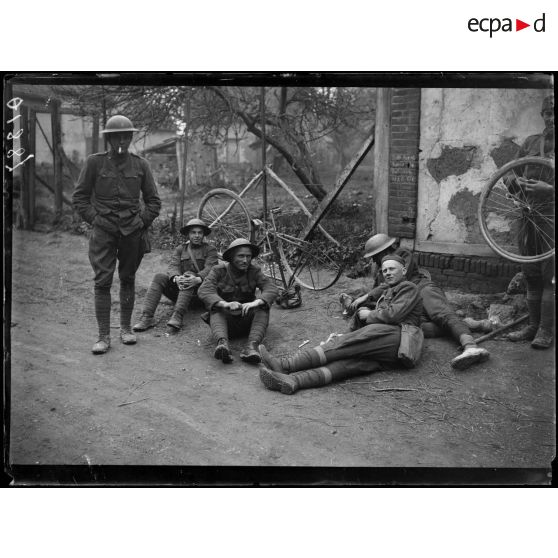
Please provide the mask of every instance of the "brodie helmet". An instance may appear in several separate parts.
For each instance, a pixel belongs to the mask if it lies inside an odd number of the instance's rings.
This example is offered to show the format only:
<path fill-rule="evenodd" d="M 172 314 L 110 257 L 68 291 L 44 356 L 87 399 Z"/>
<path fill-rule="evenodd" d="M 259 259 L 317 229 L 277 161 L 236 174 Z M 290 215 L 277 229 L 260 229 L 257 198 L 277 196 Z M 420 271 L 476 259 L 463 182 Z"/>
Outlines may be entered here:
<path fill-rule="evenodd" d="M 365 252 L 364 257 L 367 258 L 371 257 L 381 252 L 391 246 L 396 242 L 396 238 L 389 237 L 389 236 L 383 233 L 378 233 L 367 240 L 365 247 Z"/>
<path fill-rule="evenodd" d="M 118 132 L 135 132 L 139 130 L 134 127 L 130 119 L 122 115 L 116 115 L 109 118 L 105 126 L 105 129 L 100 132 L 103 134 Z"/>
<path fill-rule="evenodd" d="M 205 224 L 203 220 L 196 218 L 192 218 L 179 230 L 182 235 L 186 236 L 191 228 L 196 227 L 201 227 L 204 232 L 204 236 L 207 236 L 211 234 L 211 228 Z"/>
<path fill-rule="evenodd" d="M 230 262 L 235 249 L 241 247 L 246 246 L 250 248 L 252 252 L 252 256 L 257 257 L 260 251 L 259 247 L 251 243 L 247 239 L 239 238 L 232 241 L 222 255 L 223 259 Z"/>

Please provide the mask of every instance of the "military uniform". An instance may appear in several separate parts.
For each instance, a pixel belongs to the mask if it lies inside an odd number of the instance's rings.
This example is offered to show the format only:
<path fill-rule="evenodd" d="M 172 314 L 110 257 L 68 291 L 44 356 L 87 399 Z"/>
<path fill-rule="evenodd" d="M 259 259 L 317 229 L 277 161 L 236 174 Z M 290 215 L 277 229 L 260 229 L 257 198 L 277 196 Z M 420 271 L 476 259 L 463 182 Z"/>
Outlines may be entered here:
<path fill-rule="evenodd" d="M 555 294 L 552 282 L 555 271 L 555 257 L 539 262 L 522 264 L 522 271 L 525 277 L 527 288 L 526 298 L 529 311 L 529 325 L 518 332 L 509 334 L 508 338 L 514 341 L 525 340 L 532 340 L 532 347 L 547 349 L 552 342 L 554 322 Z M 521 223 L 518 238 L 521 255 L 533 255 L 546 251 L 549 247 L 547 243 L 541 245 L 541 238 L 555 239 L 555 198 L 554 193 L 542 195 L 527 194 L 534 197 L 533 201 L 540 206 L 544 204 L 544 217 L 540 218 L 531 215 Z M 531 156 L 551 158 L 555 158 L 555 149 L 554 126 L 540 134 L 529 136 L 523 143 L 518 153 L 518 158 Z M 555 187 L 555 175 L 553 169 L 546 169 L 541 173 L 540 167 L 526 165 L 518 174 L 524 177 L 542 181 Z M 513 180 L 509 180 L 508 187 L 511 191 L 516 186 Z M 534 223 L 542 233 L 535 233 Z"/>
<path fill-rule="evenodd" d="M 192 300 L 197 294 L 198 286 L 188 288 L 180 290 L 175 281 L 176 277 L 188 273 L 204 280 L 214 265 L 218 263 L 217 249 L 212 245 L 204 242 L 199 246 L 194 246 L 188 241 L 175 249 L 171 258 L 169 265 L 168 273 L 159 273 L 155 275 L 148 290 L 143 308 L 141 321 L 134 326 L 134 331 L 143 331 L 156 324 L 153 317 L 162 294 L 175 303 L 173 315 L 167 324 L 177 329 L 181 327 L 184 314 L 188 308 Z"/>
<path fill-rule="evenodd" d="M 89 243 L 89 259 L 95 275 L 95 306 L 100 338 L 110 338 L 110 291 L 117 260 L 120 283 L 121 330 L 129 331 L 135 295 L 134 290 L 135 274 L 143 257 L 142 235 L 159 214 L 161 203 L 148 162 L 135 154 L 127 153 L 121 164 L 117 164 L 114 154 L 107 152 L 89 156 L 80 175 L 73 196 L 73 205 L 78 214 L 93 227 Z M 143 208 L 139 199 L 143 198 Z"/>
<path fill-rule="evenodd" d="M 248 333 L 248 344 L 259 344 L 263 340 L 269 321 L 269 315 L 271 306 L 278 295 L 278 290 L 273 281 L 264 275 L 260 268 L 252 264 L 244 271 L 238 270 L 227 261 L 214 266 L 198 290 L 198 295 L 205 305 L 210 315 L 210 326 L 215 339 L 228 339 L 230 330 L 231 336 L 240 336 Z M 247 303 L 256 300 L 256 288 L 260 291 L 257 298 L 265 301 L 263 305 L 249 310 L 245 316 L 232 314 L 216 306 L 219 301 Z"/>
<path fill-rule="evenodd" d="M 302 351 L 290 357 L 273 358 L 262 345 L 260 350 L 265 367 L 260 369 L 260 379 L 270 389 L 290 393 L 303 388 L 316 387 L 362 374 L 370 373 L 377 370 L 404 366 L 408 367 L 410 363 L 401 361 L 402 330 L 405 330 L 406 341 L 414 345 L 412 366 L 419 359 L 423 335 L 419 327 L 422 308 L 421 298 L 417 286 L 408 281 L 403 281 L 393 287 L 377 290 L 371 296 L 376 297 L 376 307 L 367 318 L 365 324 L 359 329 L 336 337 L 324 344 Z M 290 374 L 290 378 L 283 375 Z"/>

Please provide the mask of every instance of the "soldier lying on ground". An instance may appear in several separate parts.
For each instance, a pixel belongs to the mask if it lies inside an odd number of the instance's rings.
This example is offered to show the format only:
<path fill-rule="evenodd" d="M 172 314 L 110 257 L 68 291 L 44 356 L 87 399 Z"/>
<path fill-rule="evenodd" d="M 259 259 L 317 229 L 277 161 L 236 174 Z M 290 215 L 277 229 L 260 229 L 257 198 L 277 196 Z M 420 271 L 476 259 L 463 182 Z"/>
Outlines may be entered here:
<path fill-rule="evenodd" d="M 162 294 L 175 303 L 173 313 L 167 324 L 171 328 L 176 331 L 181 330 L 184 316 L 191 302 L 196 296 L 198 288 L 211 269 L 218 261 L 217 252 L 214 246 L 205 242 L 204 238 L 211 233 L 211 229 L 201 219 L 192 219 L 179 231 L 189 240 L 175 249 L 170 262 L 168 273 L 159 273 L 155 275 L 148 290 L 139 322 L 132 329 L 139 332 L 144 331 L 156 325 L 154 315 Z"/>
<path fill-rule="evenodd" d="M 405 261 L 398 255 L 389 255 L 382 260 L 382 272 L 387 289 L 375 290 L 376 309 L 368 311 L 363 319 L 364 325 L 360 329 L 336 337 L 323 345 L 300 351 L 293 356 L 277 358 L 270 354 L 262 344 L 259 348 L 262 360 L 260 367 L 260 379 L 268 389 L 290 395 L 300 389 L 317 387 L 358 375 L 370 373 L 382 369 L 414 366 L 419 359 L 424 335 L 419 327 L 422 304 L 417 287 L 405 279 Z"/>
<path fill-rule="evenodd" d="M 414 260 L 412 252 L 406 249 L 396 247 L 396 239 L 381 233 L 370 238 L 365 245 L 365 258 L 372 258 L 377 265 L 387 254 L 395 254 L 401 256 L 406 263 L 408 280 L 417 285 L 422 299 L 423 311 L 421 326 L 426 337 L 436 337 L 449 334 L 462 346 L 463 352 L 451 361 L 451 366 L 461 370 L 466 368 L 475 363 L 485 361 L 490 357 L 487 350 L 477 346 L 469 328 L 453 311 L 442 289 L 422 273 Z M 362 326 L 368 311 L 366 307 L 372 301 L 368 293 L 353 300 L 343 292 L 340 296 L 342 305 L 348 308 L 349 312 L 356 312 L 353 318 L 354 329 Z M 378 281 L 374 284 L 375 288 L 382 288 L 382 277 L 378 276 Z"/>
<path fill-rule="evenodd" d="M 142 157 L 128 152 L 135 128 L 129 119 L 119 114 L 110 118 L 102 132 L 108 138 L 109 152 L 93 154 L 87 160 L 80 174 L 73 196 L 73 207 L 84 220 L 93 226 L 89 244 L 89 259 L 94 272 L 94 296 L 95 312 L 98 328 L 98 340 L 91 349 L 94 354 L 105 354 L 110 348 L 111 287 L 117 261 L 120 284 L 120 338 L 125 345 L 136 344 L 136 337 L 131 330 L 131 320 L 135 297 L 135 274 L 147 249 L 145 239 L 147 229 L 159 214 L 161 203 L 148 162 Z M 144 199 L 143 210 L 140 204 L 140 196 Z"/>
<path fill-rule="evenodd" d="M 240 336 L 248 334 L 248 341 L 239 358 L 250 363 L 260 363 L 260 356 L 257 349 L 264 337 L 268 326 L 270 309 L 279 292 L 272 280 L 265 276 L 261 270 L 251 262 L 258 254 L 260 248 L 241 238 L 233 241 L 223 253 L 224 262 L 214 267 L 204 281 L 198 292 L 198 296 L 204 303 L 209 313 L 209 323 L 213 334 L 218 343 L 213 356 L 227 364 L 233 361 L 228 342 L 229 336 Z M 260 292 L 256 299 L 256 287 Z"/>

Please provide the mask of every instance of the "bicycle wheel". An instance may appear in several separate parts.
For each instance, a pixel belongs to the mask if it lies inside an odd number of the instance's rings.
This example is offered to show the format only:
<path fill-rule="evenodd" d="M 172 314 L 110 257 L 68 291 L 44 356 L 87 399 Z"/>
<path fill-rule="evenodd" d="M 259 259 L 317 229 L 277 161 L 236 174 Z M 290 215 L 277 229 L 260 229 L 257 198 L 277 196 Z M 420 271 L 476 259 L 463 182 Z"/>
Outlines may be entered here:
<path fill-rule="evenodd" d="M 538 180 L 554 186 L 555 182 L 554 160 L 540 157 L 526 157 L 509 162 L 501 168 L 489 179 L 480 196 L 478 212 L 478 219 L 482 234 L 489 245 L 497 254 L 509 260 L 519 263 L 533 263 L 543 261 L 555 255 L 554 241 L 554 191 L 550 194 L 534 194 L 527 191 L 526 180 Z"/>
<path fill-rule="evenodd" d="M 210 190 L 202 199 L 198 209 L 198 217 L 208 224 L 212 230 L 211 239 L 220 254 L 224 251 L 235 238 L 244 238 L 252 241 L 252 231 L 253 227 L 248 210 L 242 199 L 234 192 L 226 189 L 218 188 Z"/>
<path fill-rule="evenodd" d="M 329 253 L 328 248 L 331 248 L 331 243 L 324 237 L 319 234 L 314 234 L 311 241 L 303 240 L 281 233 L 277 233 L 278 241 L 278 249 L 281 261 L 287 273 L 289 287 L 296 283 L 308 289 L 319 291 L 327 289 L 335 284 L 343 272 L 343 268 Z"/>

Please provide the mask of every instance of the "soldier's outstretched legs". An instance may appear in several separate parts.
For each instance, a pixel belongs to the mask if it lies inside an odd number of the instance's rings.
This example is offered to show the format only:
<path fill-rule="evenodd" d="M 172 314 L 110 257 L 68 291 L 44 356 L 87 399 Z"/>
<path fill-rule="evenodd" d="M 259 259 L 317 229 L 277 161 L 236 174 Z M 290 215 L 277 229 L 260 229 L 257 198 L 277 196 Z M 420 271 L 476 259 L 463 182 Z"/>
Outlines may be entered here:
<path fill-rule="evenodd" d="M 268 389 L 278 391 L 284 394 L 292 394 L 301 389 L 305 389 L 319 387 L 359 375 L 371 373 L 380 369 L 383 367 L 378 362 L 365 359 L 346 359 L 332 362 L 324 366 L 319 367 L 287 374 L 269 369 L 264 364 L 260 365 L 260 379 Z"/>

